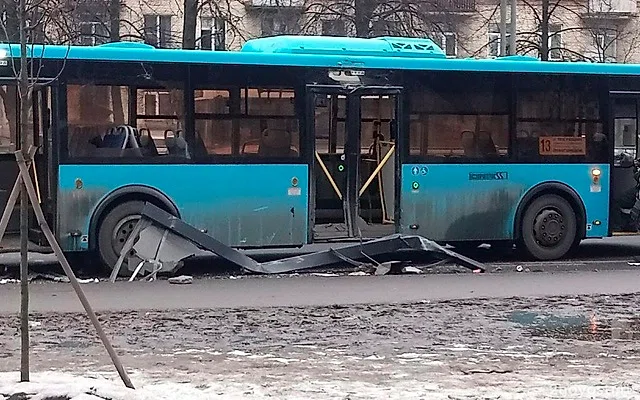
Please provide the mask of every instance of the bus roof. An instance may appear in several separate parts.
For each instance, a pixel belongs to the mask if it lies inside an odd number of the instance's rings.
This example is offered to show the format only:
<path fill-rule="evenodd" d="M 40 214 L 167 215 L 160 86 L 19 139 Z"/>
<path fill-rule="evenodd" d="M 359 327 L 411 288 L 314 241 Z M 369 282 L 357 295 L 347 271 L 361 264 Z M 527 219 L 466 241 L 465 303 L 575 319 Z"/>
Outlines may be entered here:
<path fill-rule="evenodd" d="M 591 74 L 640 75 L 640 64 L 621 64 L 578 62 L 550 62 L 524 56 L 510 56 L 493 59 L 463 59 L 447 58 L 439 47 L 429 39 L 405 38 L 401 37 L 357 38 L 314 36 L 277 36 L 248 40 L 240 51 L 224 51 L 161 49 L 139 42 L 117 42 L 94 46 L 35 45 L 28 46 L 28 54 L 34 58 L 103 61 L 155 62 L 207 64 L 254 65 L 362 69 L 366 68 L 408 70 L 449 70 L 456 71 Z M 0 51 L 15 57 L 20 57 L 20 47 L 15 44 L 0 44 Z"/>

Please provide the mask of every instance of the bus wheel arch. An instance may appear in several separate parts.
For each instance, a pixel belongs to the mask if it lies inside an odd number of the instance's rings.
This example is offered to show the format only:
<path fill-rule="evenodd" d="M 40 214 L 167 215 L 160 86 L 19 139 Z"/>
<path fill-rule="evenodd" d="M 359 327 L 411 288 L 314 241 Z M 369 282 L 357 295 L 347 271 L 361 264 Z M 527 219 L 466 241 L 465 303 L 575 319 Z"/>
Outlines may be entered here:
<path fill-rule="evenodd" d="M 514 238 L 517 244 L 533 257 L 537 259 L 548 260 L 561 258 L 574 250 L 586 234 L 586 210 L 584 204 L 576 192 L 568 186 L 559 182 L 547 182 L 536 186 L 528 191 L 520 203 L 516 212 L 514 231 Z M 572 225 L 569 235 L 572 236 L 570 244 L 560 243 L 558 251 L 548 251 L 537 247 L 532 241 L 532 237 L 524 237 L 523 230 L 532 228 L 535 219 L 533 208 L 541 209 L 543 207 L 554 209 L 549 216 L 553 218 L 567 218 L 565 222 Z"/>
<path fill-rule="evenodd" d="M 145 202 L 149 202 L 176 216 L 180 217 L 178 207 L 165 195 L 161 192 L 150 187 L 137 185 L 119 188 L 108 195 L 100 202 L 94 213 L 90 223 L 89 248 L 94 251 L 99 250 L 100 233 L 101 227 L 105 221 L 112 224 L 119 222 L 110 220 L 114 218 L 114 214 L 132 214 L 137 209 L 141 209 Z"/>

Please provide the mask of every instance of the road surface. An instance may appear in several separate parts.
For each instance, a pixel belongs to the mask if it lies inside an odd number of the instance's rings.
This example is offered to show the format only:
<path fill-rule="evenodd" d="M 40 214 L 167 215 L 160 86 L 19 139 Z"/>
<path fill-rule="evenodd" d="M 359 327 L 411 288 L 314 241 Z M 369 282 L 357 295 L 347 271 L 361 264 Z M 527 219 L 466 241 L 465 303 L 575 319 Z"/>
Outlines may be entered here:
<path fill-rule="evenodd" d="M 248 278 L 234 279 L 201 279 L 191 285 L 177 286 L 163 282 L 145 283 L 87 284 L 83 286 L 142 397 L 119 397 L 108 390 L 97 394 L 116 400 L 156 398 L 214 399 L 218 398 L 277 399 L 588 399 L 637 399 L 640 395 L 639 343 L 640 333 L 640 271 L 607 271 L 603 272 L 523 273 L 404 276 Z M 110 379 L 117 386 L 117 377 L 86 316 L 81 312 L 68 284 L 32 284 L 33 311 L 31 324 L 32 370 Z M 0 320 L 0 371 L 17 371 L 19 364 L 18 318 L 13 310 L 17 310 L 18 285 L 0 285 L 1 311 Z M 0 372 L 0 400 L 3 376 Z"/>
<path fill-rule="evenodd" d="M 570 272 L 548 273 L 458 274 L 379 276 L 348 276 L 330 277 L 308 276 L 280 277 L 244 277 L 236 279 L 200 279 L 189 285 L 171 285 L 167 281 L 145 282 L 88 283 L 82 286 L 93 307 L 98 311 L 154 310 L 203 309 L 258 307 L 319 306 L 363 304 L 378 304 L 478 298 L 596 294 L 625 294 L 640 291 L 640 266 L 637 271 Z M 31 285 L 31 310 L 40 313 L 54 312 L 58 313 L 79 312 L 82 308 L 73 291 L 71 285 L 63 283 L 40 283 Z M 19 285 L 15 284 L 0 285 L 0 314 L 14 313 L 19 307 Z"/>

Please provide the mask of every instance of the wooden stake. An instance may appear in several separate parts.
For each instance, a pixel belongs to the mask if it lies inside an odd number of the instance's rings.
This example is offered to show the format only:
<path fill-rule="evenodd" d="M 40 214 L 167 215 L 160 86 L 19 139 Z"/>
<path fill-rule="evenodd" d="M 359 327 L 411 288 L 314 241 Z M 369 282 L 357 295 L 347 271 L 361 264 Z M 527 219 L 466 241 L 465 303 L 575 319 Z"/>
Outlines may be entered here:
<path fill-rule="evenodd" d="M 97 332 L 125 386 L 134 390 L 134 387 L 122 365 L 115 351 L 102 328 L 99 321 L 83 291 L 62 250 L 47 223 L 40 205 L 38 201 L 37 194 L 30 176 L 26 161 L 22 152 L 18 151 L 14 153 L 20 170 L 21 177 L 34 210 L 35 215 L 40 227 L 48 241 L 77 295 L 91 321 Z"/>

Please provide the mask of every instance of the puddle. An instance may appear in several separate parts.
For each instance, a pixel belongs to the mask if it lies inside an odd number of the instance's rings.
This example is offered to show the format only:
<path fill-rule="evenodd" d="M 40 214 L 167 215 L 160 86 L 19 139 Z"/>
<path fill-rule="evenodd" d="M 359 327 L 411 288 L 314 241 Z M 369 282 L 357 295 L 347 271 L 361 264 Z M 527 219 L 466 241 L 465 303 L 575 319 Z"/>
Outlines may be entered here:
<path fill-rule="evenodd" d="M 521 326 L 533 336 L 560 339 L 570 339 L 586 341 L 621 340 L 640 340 L 640 317 L 635 317 L 615 319 L 602 319 L 592 315 L 574 315 L 564 316 L 524 311 L 517 311 L 509 315 L 508 321 Z"/>

